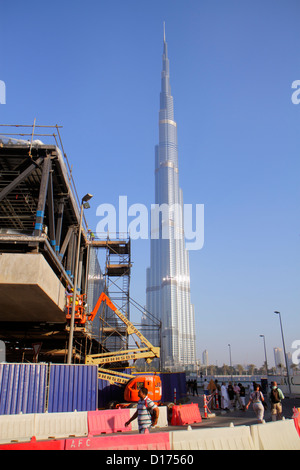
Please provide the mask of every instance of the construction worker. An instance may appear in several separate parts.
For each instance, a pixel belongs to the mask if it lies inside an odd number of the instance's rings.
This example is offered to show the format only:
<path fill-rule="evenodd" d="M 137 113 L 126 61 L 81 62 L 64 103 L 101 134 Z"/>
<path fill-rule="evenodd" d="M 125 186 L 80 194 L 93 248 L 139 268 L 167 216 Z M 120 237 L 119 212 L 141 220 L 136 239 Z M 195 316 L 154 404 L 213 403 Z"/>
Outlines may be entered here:
<path fill-rule="evenodd" d="M 91 241 L 93 241 L 95 239 L 95 235 L 94 234 L 91 230 L 92 229 L 88 229 L 89 236 Z"/>

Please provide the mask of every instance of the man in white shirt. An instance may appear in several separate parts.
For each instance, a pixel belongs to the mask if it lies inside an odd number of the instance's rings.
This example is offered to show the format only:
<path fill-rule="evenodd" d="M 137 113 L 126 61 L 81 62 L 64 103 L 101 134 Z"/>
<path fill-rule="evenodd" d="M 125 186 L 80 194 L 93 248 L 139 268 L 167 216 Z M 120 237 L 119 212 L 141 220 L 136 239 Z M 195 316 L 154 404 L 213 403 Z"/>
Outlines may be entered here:
<path fill-rule="evenodd" d="M 222 408 L 226 410 L 230 409 L 231 402 L 229 398 L 229 397 L 225 383 L 226 382 L 222 382 L 221 390 L 222 404 Z"/>

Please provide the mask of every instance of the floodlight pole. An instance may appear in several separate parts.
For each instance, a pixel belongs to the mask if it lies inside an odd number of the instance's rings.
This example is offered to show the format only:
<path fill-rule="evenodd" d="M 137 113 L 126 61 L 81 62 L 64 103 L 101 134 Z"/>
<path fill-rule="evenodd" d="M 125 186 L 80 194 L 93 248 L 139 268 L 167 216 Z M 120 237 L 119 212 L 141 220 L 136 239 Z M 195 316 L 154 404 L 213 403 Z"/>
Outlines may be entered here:
<path fill-rule="evenodd" d="M 68 349 L 67 364 L 71 364 L 72 360 L 73 352 L 73 341 L 74 333 L 75 313 L 76 299 L 77 293 L 78 271 L 79 259 L 80 255 L 81 235 L 82 225 L 83 211 L 84 205 L 87 201 L 91 199 L 92 195 L 86 194 L 82 199 L 81 203 L 80 212 L 80 216 L 79 229 L 77 245 L 77 250 L 75 262 L 74 282 L 73 287 L 73 297 L 71 314 L 70 325 L 69 339 L 68 344 Z"/>
<path fill-rule="evenodd" d="M 267 378 L 268 376 L 268 366 L 267 359 L 266 346 L 265 339 L 265 335 L 261 335 L 259 336 L 263 338 L 264 346 L 265 359 L 267 374 Z"/>
<path fill-rule="evenodd" d="M 291 388 L 289 372 L 287 360 L 287 358 L 285 344 L 283 330 L 281 318 L 281 313 L 278 311 L 274 311 L 274 313 L 279 315 L 280 324 L 281 330 L 282 339 L 284 352 L 285 361 L 287 373 L 287 378 L 288 380 L 289 392 L 291 396 Z"/>
<path fill-rule="evenodd" d="M 230 363 L 231 375 L 231 381 L 233 381 L 232 366 L 231 350 L 231 344 L 228 344 L 229 350 Z"/>

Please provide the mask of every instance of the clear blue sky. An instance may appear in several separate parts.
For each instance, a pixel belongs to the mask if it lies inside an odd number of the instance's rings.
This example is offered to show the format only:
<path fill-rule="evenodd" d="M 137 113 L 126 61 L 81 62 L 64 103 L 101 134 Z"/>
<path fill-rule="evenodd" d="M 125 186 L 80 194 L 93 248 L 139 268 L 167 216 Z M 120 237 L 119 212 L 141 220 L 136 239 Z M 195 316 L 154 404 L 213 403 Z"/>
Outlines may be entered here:
<path fill-rule="evenodd" d="M 195 308 L 198 358 L 206 348 L 211 363 L 229 363 L 228 343 L 232 344 L 232 362 L 262 365 L 264 358 L 261 334 L 265 334 L 269 364 L 274 365 L 273 346 L 282 347 L 279 320 L 273 310 L 281 310 L 287 349 L 291 352 L 291 343 L 300 337 L 299 295 L 300 266 L 299 247 L 300 105 L 291 104 L 292 81 L 300 79 L 299 32 L 300 3 L 296 0 L 150 0 L 25 1 L 1 0 L 1 56 L 0 79 L 6 83 L 6 105 L 0 105 L 1 123 L 31 124 L 36 117 L 38 124 L 61 124 L 65 150 L 70 160 L 79 195 L 90 192 L 95 196 L 86 215 L 90 227 L 95 228 L 99 220 L 96 215 L 97 205 L 104 203 L 117 204 L 119 195 L 127 195 L 129 204 L 142 203 L 149 207 L 154 201 L 154 147 L 158 142 L 158 119 L 163 30 L 164 20 L 169 51 L 171 83 L 178 131 L 180 181 L 185 203 L 205 205 L 205 243 L 202 250 L 190 252 L 191 294 Z M 132 298 L 145 305 L 146 268 L 149 264 L 149 241 L 140 240 L 133 243 Z"/>

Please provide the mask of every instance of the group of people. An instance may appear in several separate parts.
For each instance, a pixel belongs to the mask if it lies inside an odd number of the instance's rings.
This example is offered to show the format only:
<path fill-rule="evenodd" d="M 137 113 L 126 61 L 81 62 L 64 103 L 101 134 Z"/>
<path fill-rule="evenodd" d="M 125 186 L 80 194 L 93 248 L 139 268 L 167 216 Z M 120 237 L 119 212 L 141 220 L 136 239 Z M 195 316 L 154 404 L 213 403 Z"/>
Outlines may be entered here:
<path fill-rule="evenodd" d="M 204 395 L 213 395 L 212 400 L 212 409 L 221 409 L 228 410 L 232 408 L 236 408 L 238 403 L 240 409 L 245 410 L 245 397 L 246 393 L 245 388 L 241 383 L 235 383 L 229 382 L 227 387 L 224 381 L 220 387 L 218 380 L 211 379 L 209 383 L 205 379 L 204 384 Z"/>
<path fill-rule="evenodd" d="M 193 380 L 188 380 L 186 384 L 187 388 L 187 393 L 193 394 L 194 397 L 196 393 L 197 397 L 198 395 L 198 389 L 197 380 L 195 379 Z"/>
<path fill-rule="evenodd" d="M 263 423 L 265 409 L 267 409 L 267 404 L 261 389 L 260 385 L 254 382 L 253 384 L 248 403 L 246 405 L 246 394 L 245 387 L 240 383 L 235 383 L 229 382 L 227 386 L 223 381 L 221 387 L 216 379 L 214 382 L 212 379 L 209 383 L 205 379 L 203 387 L 204 387 L 204 395 L 212 395 L 211 408 L 228 410 L 236 408 L 238 404 L 240 409 L 245 412 L 251 404 L 259 422 Z M 269 395 L 269 399 L 271 408 L 271 416 L 273 421 L 282 419 L 282 405 L 281 401 L 284 399 L 284 395 L 281 389 L 277 387 L 277 382 L 273 381 L 271 384 L 271 391 Z"/>

